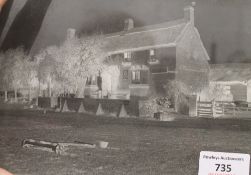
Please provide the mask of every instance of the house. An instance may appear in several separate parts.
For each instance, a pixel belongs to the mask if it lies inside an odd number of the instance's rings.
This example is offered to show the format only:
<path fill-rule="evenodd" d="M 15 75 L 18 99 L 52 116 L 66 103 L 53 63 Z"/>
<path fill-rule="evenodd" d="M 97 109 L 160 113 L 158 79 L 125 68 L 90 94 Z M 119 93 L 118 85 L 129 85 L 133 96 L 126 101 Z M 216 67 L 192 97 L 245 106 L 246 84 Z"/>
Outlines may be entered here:
<path fill-rule="evenodd" d="M 209 76 L 211 87 L 215 86 L 216 85 L 220 86 L 223 88 L 224 92 L 223 94 L 230 94 L 232 97 L 232 99 L 224 99 L 226 102 L 226 100 L 238 102 L 251 102 L 251 64 L 249 63 L 229 63 L 225 64 L 215 64 L 211 65 L 210 76 Z"/>
<path fill-rule="evenodd" d="M 196 90 L 202 88 L 206 84 L 209 70 L 209 64 L 208 66 L 209 57 L 201 39 L 198 31 L 194 24 L 194 6 L 189 6 L 184 8 L 184 18 L 160 24 L 142 27 L 134 27 L 134 23 L 132 19 L 127 19 L 125 22 L 125 27 L 123 31 L 116 33 L 109 34 L 105 36 L 106 44 L 105 49 L 109 55 L 106 62 L 109 62 L 110 67 L 109 71 L 103 72 L 101 76 L 102 78 L 102 96 L 105 96 L 109 98 L 123 98 L 127 99 L 134 96 L 141 97 L 148 97 L 153 91 L 161 95 L 165 94 L 165 88 L 164 88 L 168 81 L 175 80 L 184 82 L 189 87 Z M 90 77 L 86 86 L 85 95 L 90 96 L 98 90 L 96 77 Z"/>

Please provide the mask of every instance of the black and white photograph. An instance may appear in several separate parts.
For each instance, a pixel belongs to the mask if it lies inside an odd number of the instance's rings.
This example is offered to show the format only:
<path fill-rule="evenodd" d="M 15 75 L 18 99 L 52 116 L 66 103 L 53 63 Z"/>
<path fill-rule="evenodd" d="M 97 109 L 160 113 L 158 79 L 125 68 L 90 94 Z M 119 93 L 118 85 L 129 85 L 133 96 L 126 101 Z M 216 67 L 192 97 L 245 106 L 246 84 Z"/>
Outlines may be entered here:
<path fill-rule="evenodd" d="M 180 175 L 250 175 L 251 129 L 251 0 L 0 0 L 0 175 Z"/>

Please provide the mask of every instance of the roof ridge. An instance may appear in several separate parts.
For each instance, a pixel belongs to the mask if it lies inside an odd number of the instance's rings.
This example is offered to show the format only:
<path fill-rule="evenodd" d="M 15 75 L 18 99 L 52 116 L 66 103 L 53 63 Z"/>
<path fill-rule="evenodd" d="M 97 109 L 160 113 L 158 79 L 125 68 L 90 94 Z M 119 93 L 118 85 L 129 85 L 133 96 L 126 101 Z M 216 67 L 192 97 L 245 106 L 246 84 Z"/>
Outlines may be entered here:
<path fill-rule="evenodd" d="M 124 35 L 133 34 L 137 33 L 148 32 L 162 30 L 174 27 L 187 23 L 184 19 L 178 19 L 176 20 L 170 21 L 162 23 L 150 25 L 140 27 L 136 27 L 132 29 L 127 31 L 123 31 L 107 34 L 104 36 L 108 38 Z M 165 25 L 170 25 L 168 26 L 163 26 Z M 159 26 L 161 27 L 158 27 Z"/>
<path fill-rule="evenodd" d="M 251 64 L 251 63 L 219 63 L 215 64 L 210 64 L 210 67 L 215 67 L 215 68 L 224 66 L 228 67 L 226 66 L 234 66 L 238 65 L 242 66 L 246 65 L 244 66 L 250 66 Z"/>

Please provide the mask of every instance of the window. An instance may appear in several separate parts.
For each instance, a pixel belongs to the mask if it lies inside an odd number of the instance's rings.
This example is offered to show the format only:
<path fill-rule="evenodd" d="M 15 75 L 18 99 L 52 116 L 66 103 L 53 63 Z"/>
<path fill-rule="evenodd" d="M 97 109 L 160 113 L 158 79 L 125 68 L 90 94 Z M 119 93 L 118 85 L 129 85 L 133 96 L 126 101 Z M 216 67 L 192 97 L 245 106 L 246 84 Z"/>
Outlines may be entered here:
<path fill-rule="evenodd" d="M 125 52 L 124 55 L 124 61 L 128 62 L 131 61 L 132 54 L 130 53 L 132 52 Z"/>
<path fill-rule="evenodd" d="M 129 74 L 128 70 L 123 70 L 123 79 L 126 80 L 128 79 L 128 72 Z"/>
<path fill-rule="evenodd" d="M 156 50 L 152 49 L 150 51 L 150 56 L 155 56 L 155 51 Z"/>
<path fill-rule="evenodd" d="M 152 67 L 151 69 L 151 73 L 155 74 L 162 73 L 168 73 L 168 67 L 161 66 L 159 67 Z"/>
<path fill-rule="evenodd" d="M 96 77 L 97 76 L 91 76 L 87 78 L 87 83 L 85 84 L 90 85 L 96 85 L 97 84 Z"/>
<path fill-rule="evenodd" d="M 158 60 L 157 60 L 155 52 L 157 52 L 153 49 L 152 48 L 149 52 L 149 61 L 147 62 L 152 63 L 158 63 Z"/>
<path fill-rule="evenodd" d="M 226 85 L 223 87 L 224 91 L 223 93 L 226 95 L 232 94 L 231 93 L 231 86 L 227 85 Z"/>
<path fill-rule="evenodd" d="M 134 70 L 136 71 L 132 71 L 132 83 L 140 83 L 140 70 Z"/>

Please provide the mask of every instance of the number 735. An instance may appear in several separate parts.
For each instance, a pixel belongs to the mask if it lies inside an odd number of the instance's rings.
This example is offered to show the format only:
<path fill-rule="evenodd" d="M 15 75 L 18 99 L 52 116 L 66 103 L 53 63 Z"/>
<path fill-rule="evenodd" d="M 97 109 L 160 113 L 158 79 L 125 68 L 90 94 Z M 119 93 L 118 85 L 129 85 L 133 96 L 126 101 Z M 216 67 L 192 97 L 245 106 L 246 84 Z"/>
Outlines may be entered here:
<path fill-rule="evenodd" d="M 227 172 L 231 172 L 232 168 L 231 170 L 231 165 L 227 164 L 229 165 L 223 164 L 215 164 L 216 166 L 216 171 Z"/>

